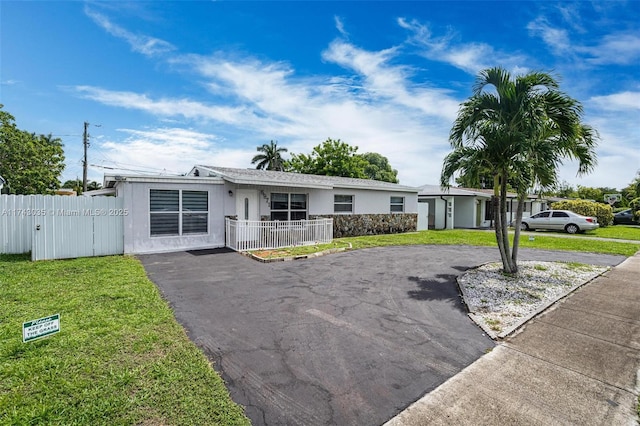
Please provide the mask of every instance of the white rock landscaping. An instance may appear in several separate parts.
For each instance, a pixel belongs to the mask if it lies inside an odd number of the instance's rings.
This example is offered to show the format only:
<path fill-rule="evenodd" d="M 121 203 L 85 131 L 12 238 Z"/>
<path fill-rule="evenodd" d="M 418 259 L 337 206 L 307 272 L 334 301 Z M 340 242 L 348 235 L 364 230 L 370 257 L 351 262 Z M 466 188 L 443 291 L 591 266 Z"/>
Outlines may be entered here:
<path fill-rule="evenodd" d="M 494 339 L 506 337 L 534 316 L 564 296 L 608 270 L 608 267 L 572 263 L 525 261 L 519 263 L 519 273 L 516 277 L 502 273 L 502 263 L 489 263 L 468 271 L 457 279 L 469 312 L 469 316 Z"/>

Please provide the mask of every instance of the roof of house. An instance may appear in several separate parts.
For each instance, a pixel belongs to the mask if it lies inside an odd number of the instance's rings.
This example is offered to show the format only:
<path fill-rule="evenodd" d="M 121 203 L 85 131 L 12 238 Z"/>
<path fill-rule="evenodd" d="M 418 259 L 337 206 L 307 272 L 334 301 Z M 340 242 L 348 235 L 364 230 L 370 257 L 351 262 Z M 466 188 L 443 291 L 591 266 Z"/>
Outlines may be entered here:
<path fill-rule="evenodd" d="M 453 196 L 477 196 L 490 198 L 492 191 L 490 189 L 488 194 L 485 190 L 450 187 L 445 189 L 442 188 L 438 185 L 424 185 L 419 188 L 418 196 L 446 196 L 444 195 Z"/>
<path fill-rule="evenodd" d="M 253 169 L 245 169 L 198 165 L 190 171 L 189 176 L 194 176 L 197 169 L 199 176 L 216 176 L 233 183 L 239 184 L 256 185 L 282 186 L 308 188 L 328 189 L 337 188 L 363 189 L 408 192 L 418 193 L 418 188 L 392 183 L 367 179 L 363 179 L 284 172 Z"/>
<path fill-rule="evenodd" d="M 451 187 L 444 189 L 437 185 L 424 185 L 420 187 L 418 195 L 427 197 L 430 196 L 470 196 L 490 198 L 493 194 L 493 189 L 481 189 L 469 188 Z M 540 199 L 540 196 L 536 194 L 530 194 L 526 197 L 529 199 Z M 507 192 L 507 198 L 517 198 L 517 193 Z M 545 200 L 549 197 L 543 197 Z"/>
<path fill-rule="evenodd" d="M 183 183 L 187 182 L 192 183 L 201 183 L 224 184 L 224 180 L 218 177 L 206 177 L 202 178 L 193 176 L 159 175 L 141 175 L 119 174 L 104 174 L 103 188 L 114 188 L 119 182 L 146 182 L 169 183 Z"/>

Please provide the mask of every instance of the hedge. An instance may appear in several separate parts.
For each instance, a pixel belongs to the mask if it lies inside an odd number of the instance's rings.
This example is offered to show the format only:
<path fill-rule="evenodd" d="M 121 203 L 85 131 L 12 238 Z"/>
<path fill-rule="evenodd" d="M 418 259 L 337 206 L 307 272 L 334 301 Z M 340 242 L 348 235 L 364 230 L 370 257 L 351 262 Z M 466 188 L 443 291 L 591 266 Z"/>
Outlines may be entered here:
<path fill-rule="evenodd" d="M 592 216 L 597 218 L 600 227 L 605 227 L 611 225 L 613 222 L 613 212 L 611 206 L 591 201 L 583 200 L 569 200 L 552 203 L 551 208 L 555 210 L 569 210 L 575 213 L 586 216 Z"/>

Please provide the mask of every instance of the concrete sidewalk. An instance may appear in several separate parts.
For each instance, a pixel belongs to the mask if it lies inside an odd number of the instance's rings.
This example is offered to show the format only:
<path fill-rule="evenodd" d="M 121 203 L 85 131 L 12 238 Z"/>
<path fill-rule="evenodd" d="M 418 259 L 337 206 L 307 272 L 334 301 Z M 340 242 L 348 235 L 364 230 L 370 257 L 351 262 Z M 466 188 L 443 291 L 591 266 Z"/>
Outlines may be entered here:
<path fill-rule="evenodd" d="M 423 425 L 544 425 L 567 424 L 594 425 L 638 425 L 638 416 L 636 410 L 640 388 L 640 252 L 583 287 L 528 324 L 523 330 L 413 404 L 386 424 L 390 426 Z"/>

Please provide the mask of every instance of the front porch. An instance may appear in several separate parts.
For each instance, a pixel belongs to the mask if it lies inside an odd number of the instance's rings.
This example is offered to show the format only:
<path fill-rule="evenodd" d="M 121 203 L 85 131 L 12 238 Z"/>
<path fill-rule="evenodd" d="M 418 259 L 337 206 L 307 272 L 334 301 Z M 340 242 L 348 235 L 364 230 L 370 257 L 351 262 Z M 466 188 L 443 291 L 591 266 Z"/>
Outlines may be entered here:
<path fill-rule="evenodd" d="M 311 220 L 279 221 L 254 221 L 225 218 L 225 246 L 238 252 L 262 249 L 273 249 L 305 245 L 330 243 L 333 238 L 333 219 L 322 218 Z"/>

